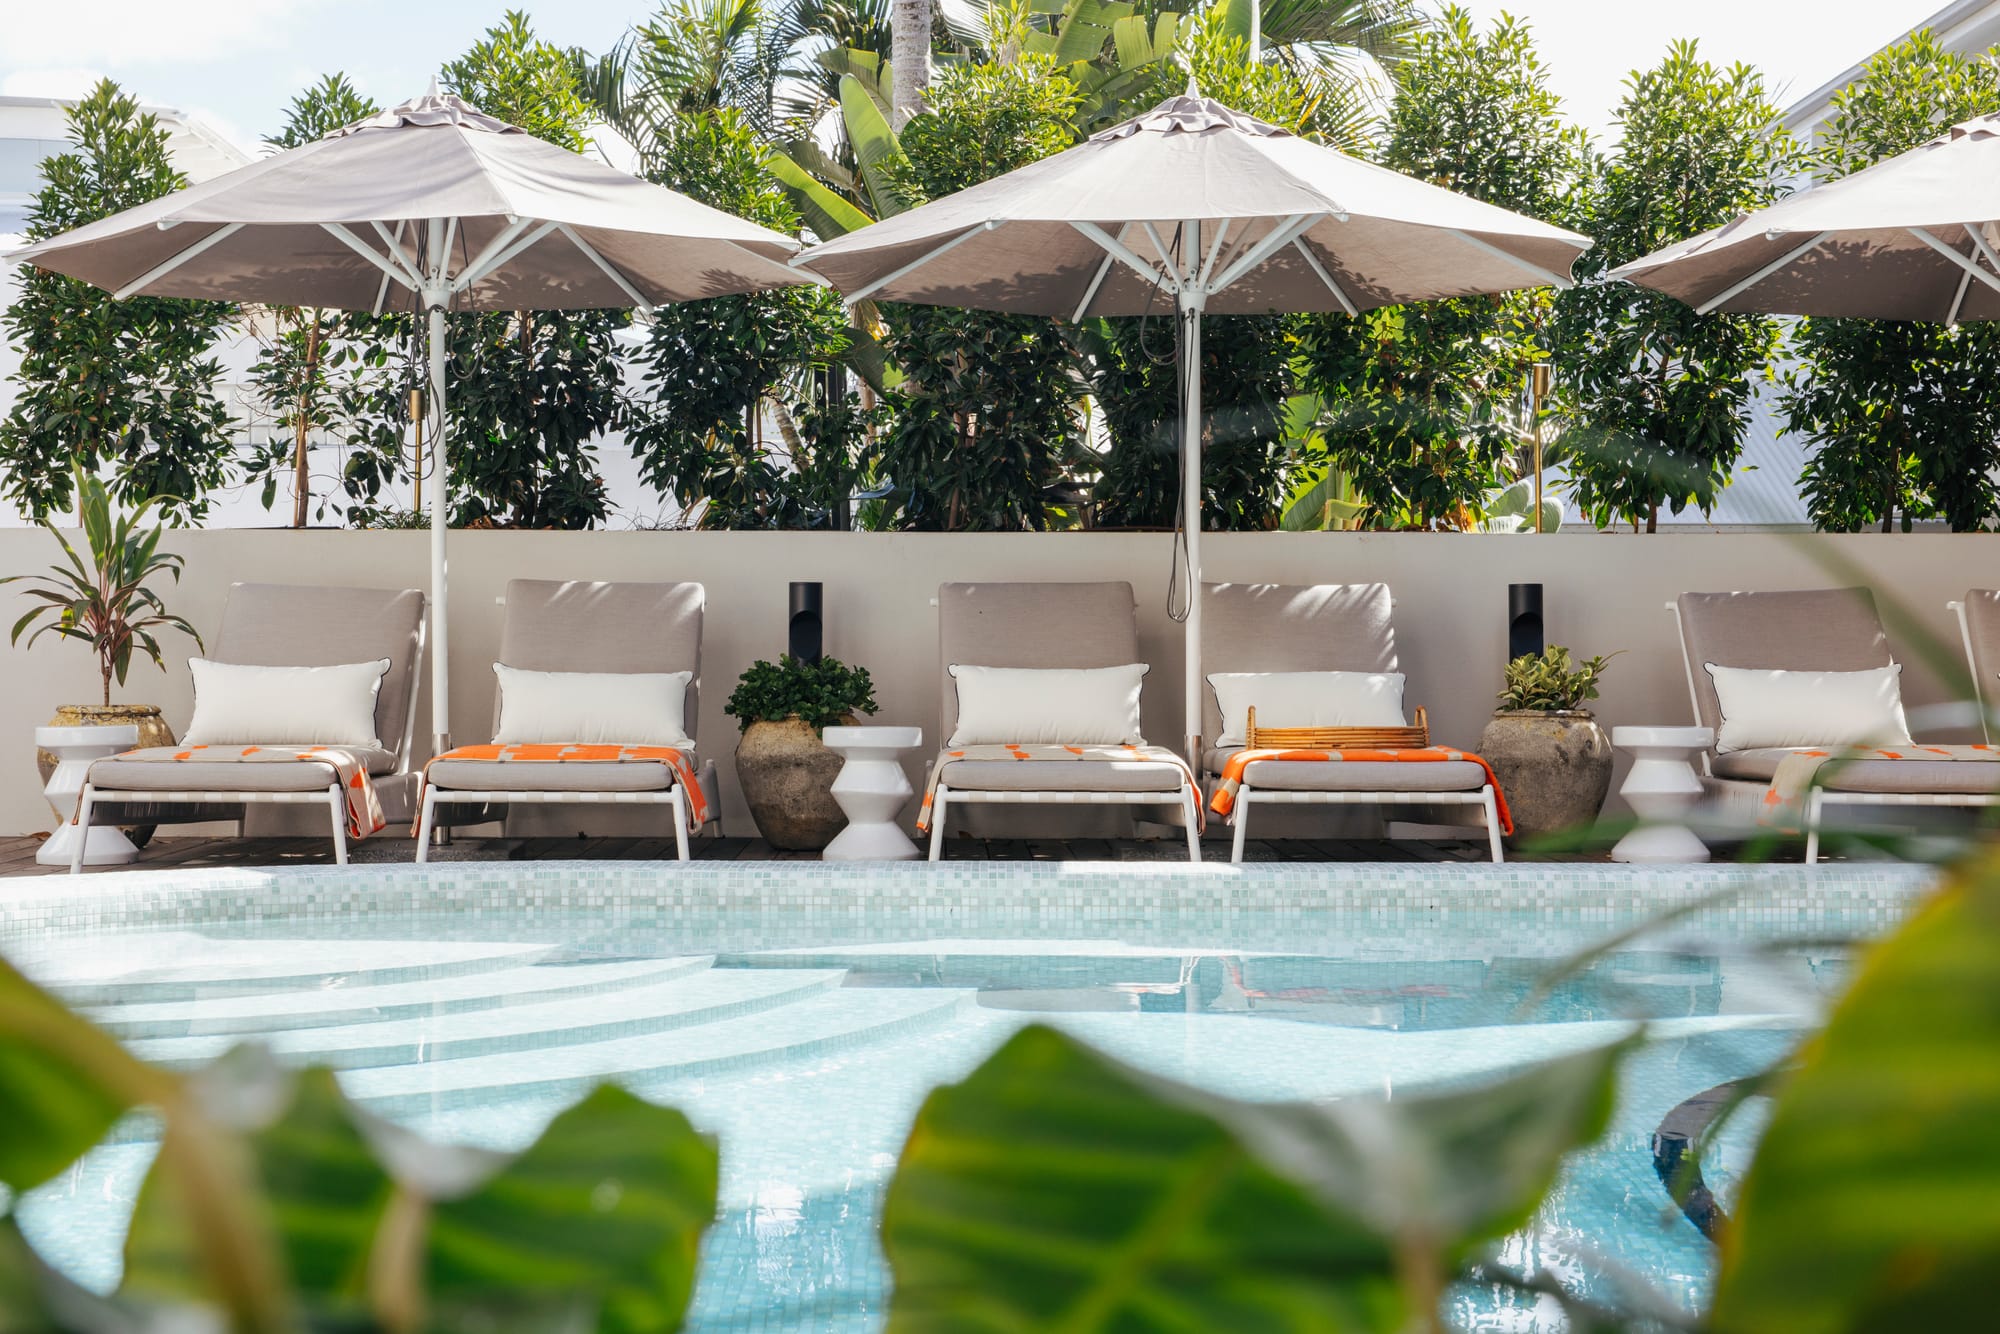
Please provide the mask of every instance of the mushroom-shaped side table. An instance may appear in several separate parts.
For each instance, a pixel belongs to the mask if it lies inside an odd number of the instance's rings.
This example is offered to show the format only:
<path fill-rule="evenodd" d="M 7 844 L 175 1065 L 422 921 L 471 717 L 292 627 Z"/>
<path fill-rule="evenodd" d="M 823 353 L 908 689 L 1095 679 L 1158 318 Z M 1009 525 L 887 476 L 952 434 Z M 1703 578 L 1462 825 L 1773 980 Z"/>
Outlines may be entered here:
<path fill-rule="evenodd" d="M 1634 763 L 1619 791 L 1643 822 L 1619 841 L 1610 854 L 1613 861 L 1645 863 L 1696 863 L 1710 860 L 1709 849 L 1682 821 L 1703 794 L 1702 784 L 1689 760 L 1715 740 L 1711 728 L 1692 726 L 1620 726 L 1613 730 L 1613 745 L 1633 753 Z"/>
<path fill-rule="evenodd" d="M 133 725 L 42 726 L 35 730 L 36 746 L 55 754 L 59 762 L 45 789 L 45 795 L 62 822 L 37 851 L 38 864 L 70 867 L 77 840 L 85 839 L 84 865 L 122 865 L 136 860 L 139 851 L 119 828 L 112 825 L 94 826 L 87 831 L 71 822 L 90 767 L 95 760 L 134 748 L 138 743 L 138 728 Z"/>
<path fill-rule="evenodd" d="M 911 727 L 849 726 L 824 728 L 823 741 L 828 748 L 844 756 L 845 763 L 829 791 L 850 822 L 821 853 L 825 861 L 909 860 L 920 856 L 920 850 L 896 822 L 897 815 L 914 790 L 897 757 L 922 745 L 922 729 Z"/>

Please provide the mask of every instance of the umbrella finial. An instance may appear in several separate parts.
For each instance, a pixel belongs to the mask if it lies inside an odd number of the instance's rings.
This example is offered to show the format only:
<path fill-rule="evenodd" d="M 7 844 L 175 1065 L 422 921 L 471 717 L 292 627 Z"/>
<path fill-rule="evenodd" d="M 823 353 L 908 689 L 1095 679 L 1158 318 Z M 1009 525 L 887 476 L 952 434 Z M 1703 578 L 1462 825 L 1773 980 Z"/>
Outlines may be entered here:
<path fill-rule="evenodd" d="M 430 78 L 426 96 L 434 100 L 440 96 L 440 89 L 437 76 L 434 73 Z"/>
<path fill-rule="evenodd" d="M 1186 87 L 1185 96 L 1192 99 L 1198 98 L 1201 96 L 1196 77 L 1192 69 L 1190 69 Z"/>

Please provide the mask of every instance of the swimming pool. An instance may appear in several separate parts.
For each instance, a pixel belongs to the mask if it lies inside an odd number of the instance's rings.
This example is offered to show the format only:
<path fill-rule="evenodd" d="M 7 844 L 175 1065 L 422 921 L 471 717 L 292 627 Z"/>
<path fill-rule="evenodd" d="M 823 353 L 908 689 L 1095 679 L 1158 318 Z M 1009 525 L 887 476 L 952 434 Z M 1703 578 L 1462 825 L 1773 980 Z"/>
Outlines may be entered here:
<path fill-rule="evenodd" d="M 1683 1306 L 1700 1301 L 1710 1277 L 1710 1244 L 1670 1206 L 1655 1177 L 1648 1141 L 1663 1115 L 1686 1097 L 1762 1067 L 1789 1049 L 1847 975 L 1848 941 L 1884 931 L 1932 877 L 1917 867 L 1641 868 L 1531 865 L 1262 867 L 990 863 L 857 867 L 778 863 L 672 866 L 585 862 L 257 872 L 153 872 L 36 883 L 0 902 L 0 950 L 154 1061 L 197 1065 L 247 1037 L 268 1040 L 286 1061 L 335 1065 L 351 1097 L 434 1137 L 509 1149 L 527 1143 L 551 1114 L 603 1076 L 682 1109 L 722 1145 L 722 1214 L 707 1238 L 691 1326 L 696 1332 L 865 1331 L 879 1328 L 888 1282 L 874 1236 L 880 1194 L 923 1093 L 967 1072 L 1024 1022 L 1048 1021 L 1138 1066 L 1244 1098 L 1383 1097 L 1471 1082 L 1614 1039 L 1643 1017 L 1655 1039 L 1629 1061 L 1610 1133 L 1572 1161 L 1535 1225 L 1509 1241 L 1504 1259 L 1587 1290 L 1607 1263 L 1641 1274 Z M 121 1230 L 153 1148 L 130 1132 L 20 1202 L 22 1225 L 42 1253 L 92 1287 L 116 1283 Z M 1611 954 L 1522 1013 L 1546 967 L 1582 947 L 1682 905 L 1693 910 Z M 1482 1289 L 1453 1294 L 1455 1324 L 1480 1331 L 1553 1328 L 1553 1313 Z M 1735 1134 L 1708 1175 L 1725 1195 L 1755 1136 Z"/>

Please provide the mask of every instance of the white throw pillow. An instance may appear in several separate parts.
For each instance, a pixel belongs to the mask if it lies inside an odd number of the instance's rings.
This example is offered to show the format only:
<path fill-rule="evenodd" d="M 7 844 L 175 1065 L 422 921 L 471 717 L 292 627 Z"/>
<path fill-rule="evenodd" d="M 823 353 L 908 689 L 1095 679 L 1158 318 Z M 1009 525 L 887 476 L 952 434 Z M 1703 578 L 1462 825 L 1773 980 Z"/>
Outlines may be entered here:
<path fill-rule="evenodd" d="M 1897 747 L 1912 743 L 1900 695 L 1900 664 L 1853 672 L 1733 668 L 1704 664 L 1715 685 L 1721 716 L 1716 749 L 1720 752 L 1773 748 L 1863 746 Z"/>
<path fill-rule="evenodd" d="M 983 744 L 1140 744 L 1140 694 L 1147 663 L 1091 669 L 1037 669 L 952 665 L 948 668 L 957 685 L 958 725 L 947 743 L 950 748 Z"/>
<path fill-rule="evenodd" d="M 613 744 L 663 746 L 686 749 L 694 745 L 685 728 L 685 698 L 691 672 L 637 673 L 541 672 L 495 664 L 500 693 L 500 708 L 496 744 Z"/>
<path fill-rule="evenodd" d="M 364 749 L 385 749 L 377 734 L 375 711 L 381 684 L 391 664 L 389 659 L 352 664 L 308 667 L 246 665 L 195 658 L 188 660 L 195 694 L 193 715 L 182 743 L 189 745 L 322 745 Z"/>
<path fill-rule="evenodd" d="M 1258 711 L 1260 726 L 1289 728 L 1302 727 L 1398 727 L 1406 725 L 1404 702 L 1405 677 L 1402 673 L 1323 672 L 1215 673 L 1206 678 L 1215 690 L 1222 719 L 1222 734 L 1215 743 L 1223 747 L 1245 745 L 1247 712 L 1253 705 Z"/>

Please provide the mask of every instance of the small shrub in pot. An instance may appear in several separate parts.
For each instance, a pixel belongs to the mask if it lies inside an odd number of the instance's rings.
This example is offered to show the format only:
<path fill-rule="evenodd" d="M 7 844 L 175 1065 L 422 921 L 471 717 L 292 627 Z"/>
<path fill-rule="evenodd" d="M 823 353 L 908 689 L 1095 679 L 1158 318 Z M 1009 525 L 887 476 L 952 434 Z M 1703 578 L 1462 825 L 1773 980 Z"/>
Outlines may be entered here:
<path fill-rule="evenodd" d="M 874 714 L 878 709 L 869 672 L 829 657 L 806 663 L 787 654 L 775 664 L 760 659 L 743 674 L 724 711 L 737 719 L 743 732 L 735 753 L 738 778 L 760 834 L 777 849 L 814 851 L 822 849 L 847 823 L 829 790 L 844 761 L 824 746 L 820 734 L 827 725 L 852 724 L 857 714 Z"/>
<path fill-rule="evenodd" d="M 1549 646 L 1542 654 L 1517 657 L 1506 666 L 1498 707 L 1481 736 L 1479 751 L 1493 767 L 1513 814 L 1516 839 L 1555 834 L 1589 825 L 1596 820 L 1610 789 L 1613 755 L 1610 741 L 1585 704 L 1598 697 L 1600 680 L 1609 659 L 1603 655 L 1577 661 L 1566 646 Z"/>

